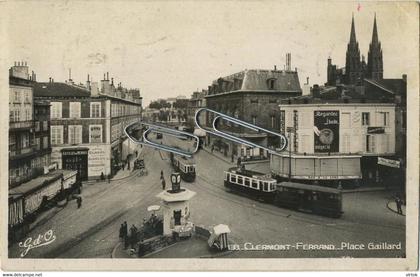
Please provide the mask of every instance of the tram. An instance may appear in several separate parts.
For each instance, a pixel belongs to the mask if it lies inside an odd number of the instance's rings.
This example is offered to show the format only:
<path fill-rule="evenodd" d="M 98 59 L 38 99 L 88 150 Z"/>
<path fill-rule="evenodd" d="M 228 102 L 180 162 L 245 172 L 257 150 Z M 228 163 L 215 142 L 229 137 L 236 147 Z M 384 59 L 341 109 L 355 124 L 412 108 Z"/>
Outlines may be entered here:
<path fill-rule="evenodd" d="M 195 181 L 196 176 L 195 165 L 195 161 L 191 158 L 183 157 L 185 156 L 173 155 L 171 152 L 171 161 L 172 165 L 175 170 L 176 171 L 180 173 L 182 180 L 186 181 L 187 182 L 191 182 Z"/>
<path fill-rule="evenodd" d="M 276 187 L 276 180 L 269 175 L 258 172 L 247 170 L 243 168 L 234 167 L 224 172 L 224 186 L 228 189 L 246 194 L 251 197 L 260 200 L 271 203 L 274 199 Z"/>
<path fill-rule="evenodd" d="M 313 213 L 337 218 L 341 216 L 343 212 L 342 209 L 342 198 L 341 191 L 338 189 L 313 185 L 289 182 L 282 182 L 277 184 L 275 193 L 274 202 L 275 205 L 303 211 L 309 211 Z"/>

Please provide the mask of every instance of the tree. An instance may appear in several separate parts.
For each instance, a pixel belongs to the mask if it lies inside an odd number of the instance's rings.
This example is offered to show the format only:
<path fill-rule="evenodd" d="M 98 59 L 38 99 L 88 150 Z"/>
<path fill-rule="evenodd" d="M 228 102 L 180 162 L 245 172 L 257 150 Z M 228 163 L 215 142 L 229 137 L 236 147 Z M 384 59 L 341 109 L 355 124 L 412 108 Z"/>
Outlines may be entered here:
<path fill-rule="evenodd" d="M 157 109 L 159 110 L 163 108 L 170 108 L 171 104 L 166 101 L 166 100 L 161 99 L 159 100 L 153 101 L 149 104 L 149 108 Z"/>

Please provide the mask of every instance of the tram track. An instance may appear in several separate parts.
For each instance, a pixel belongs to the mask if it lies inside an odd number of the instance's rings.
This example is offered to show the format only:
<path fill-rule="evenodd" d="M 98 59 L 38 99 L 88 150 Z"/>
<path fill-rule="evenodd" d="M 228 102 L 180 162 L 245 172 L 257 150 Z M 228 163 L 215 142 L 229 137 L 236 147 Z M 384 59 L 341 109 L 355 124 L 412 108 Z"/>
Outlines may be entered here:
<path fill-rule="evenodd" d="M 247 208 L 253 208 L 259 211 L 267 213 L 272 215 L 279 216 L 292 220 L 309 224 L 327 227 L 327 228 L 331 228 L 344 231 L 350 231 L 349 226 L 353 225 L 369 225 L 375 227 L 386 228 L 396 230 L 405 230 L 404 227 L 388 225 L 377 224 L 369 222 L 359 222 L 350 220 L 346 221 L 336 219 L 340 222 L 335 221 L 333 222 L 329 220 L 328 221 L 324 220 L 321 222 L 314 220 L 297 216 L 293 210 L 291 213 L 282 213 L 278 211 L 274 211 L 271 207 L 269 208 L 261 207 L 260 205 L 250 204 L 246 204 L 239 200 L 230 197 L 224 196 L 218 192 L 226 193 L 225 189 L 213 183 L 206 178 L 199 174 L 196 176 L 201 179 L 215 189 L 211 189 L 208 187 L 195 182 L 201 188 L 210 194 L 217 197 L 231 202 Z M 280 207 L 273 206 L 273 208 L 278 208 Z M 353 227 L 358 228 L 357 226 Z"/>

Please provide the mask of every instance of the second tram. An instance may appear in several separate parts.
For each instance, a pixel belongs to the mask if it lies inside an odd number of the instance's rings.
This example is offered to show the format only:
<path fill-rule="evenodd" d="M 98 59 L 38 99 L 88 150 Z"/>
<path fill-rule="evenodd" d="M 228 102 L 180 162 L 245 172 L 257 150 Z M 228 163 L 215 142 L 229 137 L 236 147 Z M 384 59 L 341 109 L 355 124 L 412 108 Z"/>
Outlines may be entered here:
<path fill-rule="evenodd" d="M 188 158 L 183 156 L 173 155 L 171 155 L 171 161 L 172 165 L 176 171 L 180 173 L 182 180 L 183 180 L 187 182 L 191 182 L 195 181 L 196 175 L 195 166 L 195 162 L 192 158 Z"/>

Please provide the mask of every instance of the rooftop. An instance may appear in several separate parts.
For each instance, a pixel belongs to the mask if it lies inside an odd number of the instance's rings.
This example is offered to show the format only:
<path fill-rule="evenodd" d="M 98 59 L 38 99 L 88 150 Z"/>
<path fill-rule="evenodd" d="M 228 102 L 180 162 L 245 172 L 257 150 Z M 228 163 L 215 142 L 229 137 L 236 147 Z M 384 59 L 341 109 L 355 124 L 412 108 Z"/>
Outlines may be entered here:
<path fill-rule="evenodd" d="M 209 85 L 209 91 L 208 96 L 216 94 L 237 91 L 260 91 L 283 92 L 301 93 L 301 88 L 297 71 L 285 70 L 272 70 L 253 69 L 249 70 L 245 70 L 225 77 L 221 77 L 214 81 L 210 87 Z"/>

